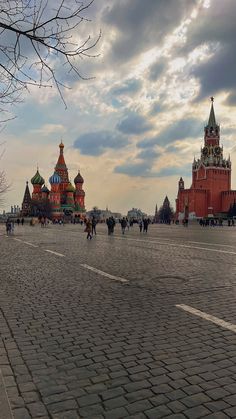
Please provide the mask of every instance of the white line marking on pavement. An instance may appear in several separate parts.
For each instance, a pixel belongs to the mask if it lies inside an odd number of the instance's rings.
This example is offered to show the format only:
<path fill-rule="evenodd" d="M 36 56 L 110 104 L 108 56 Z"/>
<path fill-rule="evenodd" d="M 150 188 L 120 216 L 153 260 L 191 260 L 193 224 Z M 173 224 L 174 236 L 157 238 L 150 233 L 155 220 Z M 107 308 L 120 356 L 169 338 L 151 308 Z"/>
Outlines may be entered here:
<path fill-rule="evenodd" d="M 208 314 L 192 307 L 184 304 L 179 304 L 181 305 L 176 305 L 176 307 L 202 318 L 211 322 L 226 329 L 230 330 L 236 333 L 236 325 L 233 324 L 229 322 L 227 322 L 219 318 Z"/>
<path fill-rule="evenodd" d="M 111 279 L 122 282 L 122 283 L 126 282 L 130 282 L 128 280 L 117 276 L 112 275 L 103 271 L 97 269 L 93 267 L 86 264 L 81 264 L 81 266 L 94 272 L 98 274 L 108 278 Z"/>
<path fill-rule="evenodd" d="M 24 241 L 22 242 L 28 245 L 36 248 L 37 247 L 39 246 L 37 245 L 35 245 L 29 242 Z"/>
<path fill-rule="evenodd" d="M 65 257 L 66 256 L 62 254 L 51 250 L 45 249 L 45 251 L 56 255 L 61 257 Z"/>
<path fill-rule="evenodd" d="M 179 247 L 192 249 L 205 250 L 213 252 L 217 252 L 221 253 L 228 254 L 236 255 L 236 252 L 218 249 L 214 249 L 196 246 L 192 246 L 183 244 L 175 243 L 169 243 L 151 240 L 151 241 L 139 239 L 130 238 L 126 237 L 120 237 L 114 236 L 115 239 L 131 241 L 142 242 L 149 244 L 157 244 L 169 246 L 173 246 L 179 248 Z"/>
<path fill-rule="evenodd" d="M 212 246 L 217 246 L 226 247 L 235 248 L 234 246 L 222 244 L 206 243 L 206 242 L 190 241 L 187 242 L 189 243 L 198 244 L 202 244 Z"/>
<path fill-rule="evenodd" d="M 37 248 L 39 246 L 32 243 L 24 241 L 20 239 L 14 238 L 14 240 L 18 241 L 33 247 Z"/>

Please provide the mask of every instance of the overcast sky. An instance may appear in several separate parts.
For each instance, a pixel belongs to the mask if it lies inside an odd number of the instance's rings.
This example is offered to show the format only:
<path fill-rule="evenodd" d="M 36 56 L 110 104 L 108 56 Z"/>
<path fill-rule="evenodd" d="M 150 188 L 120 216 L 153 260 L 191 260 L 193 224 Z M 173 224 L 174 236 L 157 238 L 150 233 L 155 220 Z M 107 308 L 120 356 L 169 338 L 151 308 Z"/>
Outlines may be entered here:
<path fill-rule="evenodd" d="M 156 202 L 159 208 L 167 194 L 174 207 L 179 177 L 183 176 L 187 188 L 191 183 L 191 166 L 194 156 L 198 157 L 203 143 L 203 128 L 209 116 L 211 95 L 215 97 L 214 103 L 216 118 L 221 127 L 221 140 L 226 158 L 230 152 L 233 167 L 232 176 L 232 188 L 236 189 L 236 145 L 235 141 L 236 127 L 236 24 L 236 0 L 95 0 L 94 4 L 86 13 L 93 21 L 81 27 L 81 35 L 90 34 L 95 37 L 101 28 L 102 38 L 96 50 L 100 53 L 99 58 L 83 60 L 80 67 L 81 73 L 88 77 L 97 77 L 88 81 L 76 80 L 62 73 L 61 80 L 70 82 L 72 89 L 64 92 L 67 110 L 55 89 L 35 89 L 25 97 L 25 101 L 14 108 L 16 119 L 8 123 L 1 133 L 1 142 L 5 141 L 5 151 L 2 162 L 12 187 L 6 199 L 6 208 L 13 204 L 21 205 L 26 181 L 32 179 L 38 164 L 40 173 L 47 181 L 54 170 L 59 150 L 58 145 L 62 139 L 65 145 L 65 158 L 72 181 L 79 168 L 85 180 L 84 187 L 86 194 L 85 204 L 88 210 L 95 206 L 125 213 L 132 207 L 137 207 L 150 214 L 154 213 Z"/>

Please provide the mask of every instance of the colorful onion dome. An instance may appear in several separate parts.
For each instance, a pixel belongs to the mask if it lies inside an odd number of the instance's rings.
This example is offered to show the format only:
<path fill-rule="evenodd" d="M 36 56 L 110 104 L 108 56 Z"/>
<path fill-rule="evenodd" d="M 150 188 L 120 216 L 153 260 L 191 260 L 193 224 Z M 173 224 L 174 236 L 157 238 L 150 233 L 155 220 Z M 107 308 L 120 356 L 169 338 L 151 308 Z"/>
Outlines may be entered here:
<path fill-rule="evenodd" d="M 41 190 L 41 192 L 48 193 L 49 193 L 49 190 L 46 185 L 44 185 Z"/>
<path fill-rule="evenodd" d="M 32 185 L 42 185 L 46 182 L 45 181 L 41 175 L 40 176 L 39 172 L 37 168 L 36 174 L 32 177 L 31 181 Z"/>
<path fill-rule="evenodd" d="M 66 188 L 66 192 L 75 192 L 75 188 L 71 183 L 71 181 Z"/>
<path fill-rule="evenodd" d="M 80 171 L 78 171 L 78 173 L 74 180 L 74 182 L 75 184 L 80 183 L 84 183 L 84 180 L 80 173 Z"/>
<path fill-rule="evenodd" d="M 50 184 L 60 184 L 61 182 L 61 178 L 55 170 L 54 173 L 49 179 Z"/>

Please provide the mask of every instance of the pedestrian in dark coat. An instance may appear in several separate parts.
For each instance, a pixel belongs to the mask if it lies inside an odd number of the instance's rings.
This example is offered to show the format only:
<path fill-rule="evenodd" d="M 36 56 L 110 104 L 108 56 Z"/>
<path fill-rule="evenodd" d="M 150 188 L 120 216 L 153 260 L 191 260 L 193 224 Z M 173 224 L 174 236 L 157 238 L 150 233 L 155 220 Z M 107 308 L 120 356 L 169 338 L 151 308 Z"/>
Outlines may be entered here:
<path fill-rule="evenodd" d="M 122 235 L 123 234 L 125 233 L 125 229 L 127 226 L 127 222 L 125 218 L 123 217 L 121 220 L 120 224 L 121 224 Z"/>
<path fill-rule="evenodd" d="M 148 229 L 148 225 L 149 223 L 147 219 L 145 218 L 143 221 L 143 231 L 147 233 Z"/>
<path fill-rule="evenodd" d="M 90 239 L 91 241 L 92 237 L 92 224 L 90 220 L 91 219 L 87 219 L 85 222 L 86 227 L 84 231 L 87 232 L 87 239 Z"/>
<path fill-rule="evenodd" d="M 97 221 L 95 217 L 93 215 L 92 220 L 92 235 L 95 234 L 96 236 L 96 229 Z"/>

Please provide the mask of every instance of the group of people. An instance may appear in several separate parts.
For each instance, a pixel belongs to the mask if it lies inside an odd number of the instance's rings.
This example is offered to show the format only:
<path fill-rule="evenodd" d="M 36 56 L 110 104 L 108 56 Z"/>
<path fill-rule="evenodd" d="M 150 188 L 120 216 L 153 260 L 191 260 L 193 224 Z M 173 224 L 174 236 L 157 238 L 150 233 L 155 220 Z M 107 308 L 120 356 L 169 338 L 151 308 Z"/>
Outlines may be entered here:
<path fill-rule="evenodd" d="M 212 227 L 218 226 L 223 227 L 223 219 L 221 218 L 217 219 L 200 219 L 199 221 L 199 225 L 203 227 L 211 226 Z M 235 223 L 234 219 L 228 219 L 227 222 L 227 224 L 229 227 L 232 226 L 234 227 Z"/>
<path fill-rule="evenodd" d="M 143 220 L 140 220 L 139 224 L 140 234 L 143 230 L 144 233 L 147 233 L 149 224 L 150 223 L 148 219 L 144 218 Z"/>
<path fill-rule="evenodd" d="M 94 237 L 93 236 L 97 234 L 96 231 L 97 219 L 93 216 L 92 219 L 84 219 L 85 228 L 84 230 L 87 234 L 87 239 L 90 240 Z M 106 223 L 108 230 L 108 234 L 109 236 L 114 234 L 114 230 L 116 223 L 116 222 L 113 216 L 110 217 L 106 219 Z M 129 224 L 129 220 L 127 218 L 123 217 L 123 218 L 119 220 L 120 225 L 122 234 L 124 235 L 126 230 L 129 230 L 129 228 L 131 224 Z M 147 233 L 150 220 L 146 218 L 145 218 L 139 222 L 139 227 L 140 233 L 142 232 Z"/>

